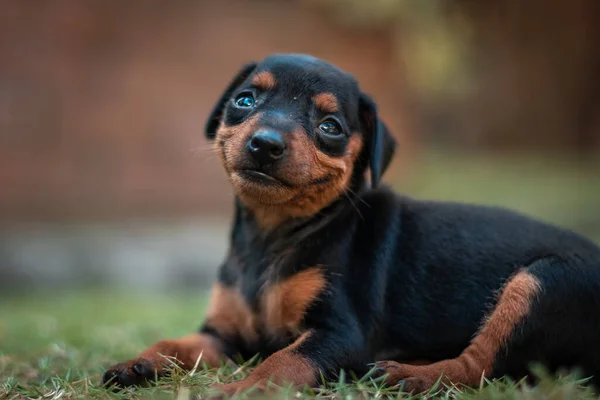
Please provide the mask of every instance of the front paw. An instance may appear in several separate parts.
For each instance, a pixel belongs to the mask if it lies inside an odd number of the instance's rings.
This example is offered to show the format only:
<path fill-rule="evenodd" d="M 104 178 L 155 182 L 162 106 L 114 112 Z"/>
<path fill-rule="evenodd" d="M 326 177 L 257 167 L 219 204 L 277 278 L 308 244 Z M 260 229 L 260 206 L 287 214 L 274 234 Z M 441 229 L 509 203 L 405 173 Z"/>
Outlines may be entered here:
<path fill-rule="evenodd" d="M 403 392 L 410 393 L 421 393 L 430 390 L 435 384 L 439 376 L 434 378 L 431 374 L 426 373 L 424 367 L 401 364 L 394 361 L 379 361 L 374 363 L 376 376 L 386 375 L 386 383 L 390 386 L 399 386 Z"/>
<path fill-rule="evenodd" d="M 114 386 L 120 388 L 138 385 L 145 385 L 150 381 L 154 380 L 158 376 L 162 375 L 162 368 L 156 365 L 154 361 L 142 358 L 138 358 L 127 362 L 118 364 L 111 367 L 104 373 L 102 380 L 102 384 L 108 386 Z"/>

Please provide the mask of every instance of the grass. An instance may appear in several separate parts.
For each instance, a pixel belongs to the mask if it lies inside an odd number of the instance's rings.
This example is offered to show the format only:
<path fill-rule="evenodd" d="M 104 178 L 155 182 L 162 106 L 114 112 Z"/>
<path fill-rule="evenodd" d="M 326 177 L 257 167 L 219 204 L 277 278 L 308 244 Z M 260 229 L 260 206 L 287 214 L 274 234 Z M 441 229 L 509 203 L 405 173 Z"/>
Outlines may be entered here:
<path fill-rule="evenodd" d="M 106 390 L 100 386 L 101 375 L 105 368 L 115 362 L 130 358 L 146 346 L 159 339 L 183 335 L 195 330 L 202 317 L 199 312 L 205 306 L 206 296 L 202 293 L 179 293 L 175 295 L 164 293 L 111 293 L 94 290 L 65 293 L 39 293 L 33 296 L 19 296 L 3 297 L 0 306 L 0 399 L 146 398 L 187 398 L 206 395 L 210 384 L 217 382 L 228 382 L 245 377 L 256 363 L 252 360 L 234 371 L 230 366 L 217 369 L 197 369 L 193 374 L 175 369 L 170 377 L 162 379 L 153 387 L 115 393 Z M 461 391 L 454 387 L 441 394 L 438 387 L 427 396 L 411 397 L 395 388 L 386 388 L 380 380 L 364 377 L 351 383 L 337 382 L 324 383 L 321 388 L 295 392 L 287 387 L 278 393 L 278 398 L 389 398 L 412 399 L 427 397 L 446 399 L 591 399 L 596 396 L 572 375 L 557 379 L 542 374 L 541 384 L 533 387 L 504 380 L 494 382 L 478 390 Z"/>
<path fill-rule="evenodd" d="M 153 387 L 118 393 L 110 392 L 99 386 L 101 374 L 107 366 L 132 357 L 146 346 L 159 339 L 184 335 L 198 328 L 206 303 L 206 293 L 124 293 L 113 288 L 107 291 L 89 290 L 64 293 L 53 292 L 0 296 L 0 399 L 144 398 L 187 398 L 191 395 L 207 395 L 210 383 L 227 382 L 244 377 L 255 364 L 250 362 L 235 370 L 225 367 L 211 370 L 199 369 L 192 374 L 177 370 Z M 399 181 L 393 174 L 389 177 L 404 192 L 420 197 L 476 202 L 511 207 L 545 220 L 566 226 L 591 236 L 600 242 L 600 216 L 597 211 L 600 200 L 600 164 L 596 163 L 586 168 L 571 160 L 521 158 L 516 157 L 498 162 L 480 156 L 454 157 L 433 153 L 405 180 Z M 505 380 L 495 381 L 476 390 L 461 391 L 454 387 L 439 394 L 437 389 L 425 396 L 411 397 L 394 388 L 385 388 L 381 382 L 367 377 L 350 383 L 336 382 L 324 383 L 321 388 L 299 393 L 284 389 L 278 397 L 291 398 L 391 398 L 494 399 L 589 399 L 598 397 L 573 376 L 555 378 L 539 372 L 540 384 L 534 387 Z"/>

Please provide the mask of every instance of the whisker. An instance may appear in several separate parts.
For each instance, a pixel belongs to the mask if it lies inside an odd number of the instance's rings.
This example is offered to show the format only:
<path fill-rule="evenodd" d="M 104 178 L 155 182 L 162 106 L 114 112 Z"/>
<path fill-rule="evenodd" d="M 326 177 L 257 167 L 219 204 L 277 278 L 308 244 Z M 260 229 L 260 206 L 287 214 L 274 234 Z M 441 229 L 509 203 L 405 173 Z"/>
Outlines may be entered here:
<path fill-rule="evenodd" d="M 217 147 L 215 146 L 212 146 L 208 147 L 195 147 L 190 149 L 190 153 L 191 152 L 193 156 L 199 156 L 208 153 L 214 153 L 218 151 Z"/>
<path fill-rule="evenodd" d="M 352 200 L 348 193 L 349 192 L 344 191 L 343 193 L 349 201 L 353 208 L 355 209 L 362 220 L 365 221 L 364 217 L 357 206 L 356 205 Z"/>
<path fill-rule="evenodd" d="M 206 157 L 201 159 L 200 161 L 204 163 L 210 161 L 215 158 L 215 155 L 210 155 L 212 156 Z"/>
<path fill-rule="evenodd" d="M 370 208 L 372 207 L 363 199 L 356 194 L 352 189 L 348 188 L 348 190 L 352 195 L 366 206 Z"/>

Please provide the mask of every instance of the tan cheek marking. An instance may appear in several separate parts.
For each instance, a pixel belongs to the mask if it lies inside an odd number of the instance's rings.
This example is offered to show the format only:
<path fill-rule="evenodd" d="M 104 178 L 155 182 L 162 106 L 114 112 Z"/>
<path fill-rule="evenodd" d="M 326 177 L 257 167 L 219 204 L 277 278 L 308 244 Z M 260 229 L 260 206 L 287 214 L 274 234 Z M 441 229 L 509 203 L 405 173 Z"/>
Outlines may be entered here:
<path fill-rule="evenodd" d="M 317 161 L 323 169 L 327 170 L 340 171 L 346 178 L 350 178 L 353 166 L 362 148 L 362 137 L 358 134 L 353 134 L 350 138 L 346 148 L 345 155 L 341 158 L 331 157 L 317 150 L 316 151 L 316 155 Z"/>
<path fill-rule="evenodd" d="M 349 143 L 346 150 L 346 158 L 349 159 L 351 164 L 353 164 L 361 151 L 363 147 L 363 141 L 362 136 L 358 133 L 354 133 L 350 138 Z"/>
<path fill-rule="evenodd" d="M 256 130 L 258 126 L 258 122 L 263 114 L 261 113 L 254 115 L 238 125 L 228 126 L 221 124 L 217 131 L 215 141 L 216 150 L 224 167 L 227 172 L 231 172 L 240 161 L 243 152 L 250 137 Z"/>
<path fill-rule="evenodd" d="M 336 96 L 331 93 L 321 93 L 314 96 L 313 100 L 315 104 L 318 109 L 325 113 L 336 113 L 339 109 L 339 105 Z"/>
<path fill-rule="evenodd" d="M 341 157 L 331 157 L 319 150 L 311 139 L 303 132 L 294 132 L 290 141 L 290 159 L 285 167 L 286 171 L 284 173 L 289 176 L 293 183 L 299 186 L 328 176 L 341 177 L 346 175 L 350 176 L 353 165 L 362 147 L 362 138 L 358 133 L 351 136 L 347 145 L 345 154 Z"/>
<path fill-rule="evenodd" d="M 262 90 L 269 90 L 275 87 L 277 82 L 274 75 L 268 71 L 264 71 L 255 75 L 251 81 L 253 85 Z"/>
<path fill-rule="evenodd" d="M 311 143 L 304 146 L 311 151 L 306 152 L 310 154 L 312 170 L 311 181 L 316 181 L 320 179 L 329 179 L 326 183 L 307 187 L 302 191 L 303 197 L 298 202 L 299 207 L 311 215 L 319 211 L 324 207 L 340 196 L 347 190 L 354 168 L 354 164 L 362 147 L 362 136 L 355 134 L 351 136 L 347 146 L 345 155 L 341 157 L 331 157 L 321 152 Z"/>
<path fill-rule="evenodd" d="M 221 333 L 228 336 L 240 336 L 248 340 L 253 341 L 257 339 L 258 335 L 256 329 L 256 317 L 238 290 L 235 288 L 226 287 L 219 283 L 217 283 L 213 286 L 209 308 L 207 315 L 207 324 Z"/>
<path fill-rule="evenodd" d="M 320 267 L 315 267 L 301 271 L 284 281 L 276 284 L 267 291 L 261 299 L 262 303 L 263 317 L 267 329 L 271 334 L 275 334 L 291 333 L 295 334 L 299 333 L 300 326 L 301 322 L 304 317 L 309 306 L 316 300 L 318 295 L 322 292 L 326 285 L 326 281 Z"/>

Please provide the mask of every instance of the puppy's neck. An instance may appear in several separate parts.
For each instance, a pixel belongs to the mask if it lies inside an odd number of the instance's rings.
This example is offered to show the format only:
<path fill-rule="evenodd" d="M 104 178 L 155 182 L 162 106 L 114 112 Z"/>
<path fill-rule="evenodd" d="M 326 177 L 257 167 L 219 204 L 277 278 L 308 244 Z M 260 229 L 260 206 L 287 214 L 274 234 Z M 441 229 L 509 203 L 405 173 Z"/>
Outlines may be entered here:
<path fill-rule="evenodd" d="M 289 215 L 288 210 L 283 210 L 279 207 L 266 205 L 261 207 L 256 207 L 252 209 L 246 208 L 247 213 L 255 223 L 259 229 L 265 232 L 270 232 L 275 230 L 285 224 L 293 222 L 294 219 L 299 219 Z"/>
<path fill-rule="evenodd" d="M 341 213 L 351 205 L 347 197 L 342 196 L 318 212 L 313 215 L 296 217 L 280 211 L 276 207 L 250 208 L 246 206 L 238 200 L 236 200 L 236 221 L 248 232 L 258 240 L 263 240 L 267 241 L 275 239 L 279 242 L 282 240 L 297 243 L 307 237 L 326 226 Z"/>

